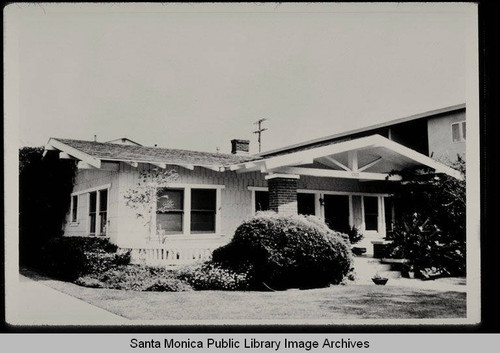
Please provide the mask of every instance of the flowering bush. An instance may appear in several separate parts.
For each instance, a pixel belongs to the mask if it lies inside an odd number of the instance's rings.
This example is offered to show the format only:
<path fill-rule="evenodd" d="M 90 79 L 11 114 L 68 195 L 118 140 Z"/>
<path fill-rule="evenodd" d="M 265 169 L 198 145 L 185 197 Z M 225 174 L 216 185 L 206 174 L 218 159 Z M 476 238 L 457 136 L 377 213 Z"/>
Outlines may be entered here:
<path fill-rule="evenodd" d="M 250 288 L 250 270 L 244 271 L 236 271 L 222 267 L 220 264 L 210 261 L 203 264 L 191 267 L 185 267 L 179 275 L 179 278 L 183 279 L 189 283 L 195 290 L 245 290 Z"/>
<path fill-rule="evenodd" d="M 264 284 L 276 289 L 321 287 L 340 283 L 351 268 L 352 258 L 350 247 L 341 234 L 330 230 L 325 224 L 317 219 L 300 215 L 294 216 L 284 216 L 271 212 L 259 212 L 256 216 L 248 220 L 238 227 L 231 242 L 213 251 L 213 261 L 238 273 L 246 269 L 252 288 L 258 288 Z"/>
<path fill-rule="evenodd" d="M 78 278 L 75 283 L 83 286 L 92 287 L 142 291 L 165 291 L 174 292 L 191 290 L 191 286 L 178 278 L 175 272 L 159 267 L 151 267 L 136 265 L 128 265 L 126 266 L 118 266 L 107 270 L 102 273 L 96 273 Z"/>

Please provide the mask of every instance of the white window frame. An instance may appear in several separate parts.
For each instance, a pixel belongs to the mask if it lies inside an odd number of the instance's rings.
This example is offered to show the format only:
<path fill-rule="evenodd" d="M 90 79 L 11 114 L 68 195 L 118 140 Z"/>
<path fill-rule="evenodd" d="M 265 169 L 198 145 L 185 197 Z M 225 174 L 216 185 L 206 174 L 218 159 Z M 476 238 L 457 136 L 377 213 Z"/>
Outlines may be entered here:
<path fill-rule="evenodd" d="M 465 142 L 466 140 L 466 138 L 464 138 L 464 123 L 466 123 L 466 120 L 462 120 L 462 121 L 452 123 L 451 126 L 451 137 L 452 143 L 458 143 Z M 453 127 L 454 125 L 458 125 L 459 137 L 459 139 L 455 141 L 453 139 Z"/>
<path fill-rule="evenodd" d="M 184 184 L 170 183 L 165 186 L 161 186 L 162 188 L 181 189 L 184 191 L 184 206 L 183 219 L 183 232 L 178 234 L 168 234 L 166 238 L 173 239 L 199 239 L 220 238 L 222 235 L 221 208 L 222 191 L 220 191 L 226 187 L 224 185 L 204 184 Z M 212 189 L 216 190 L 215 228 L 215 232 L 205 233 L 191 233 L 191 189 Z M 153 204 L 152 220 L 151 235 L 153 239 L 157 237 L 156 220 L 157 204 L 155 201 Z M 157 186 L 156 192 L 160 186 Z"/>
<path fill-rule="evenodd" d="M 108 226 L 106 226 L 106 233 L 102 234 L 97 233 L 100 223 L 100 202 L 99 198 L 100 196 L 99 191 L 106 190 L 108 195 L 107 198 L 107 222 L 109 225 L 109 203 L 111 184 L 107 184 L 98 186 L 78 191 L 73 192 L 71 195 L 71 203 L 72 205 L 73 196 L 78 196 L 79 200 L 81 195 L 87 194 L 87 212 L 86 214 L 88 218 L 87 220 L 86 231 L 87 236 L 92 237 L 106 238 L 109 237 L 108 230 Z M 90 234 L 90 217 L 88 217 L 90 210 L 90 192 L 96 192 L 96 233 Z M 74 224 L 79 224 L 79 220 L 77 223 L 71 223 Z M 79 215 L 78 212 L 77 210 L 77 215 Z"/>

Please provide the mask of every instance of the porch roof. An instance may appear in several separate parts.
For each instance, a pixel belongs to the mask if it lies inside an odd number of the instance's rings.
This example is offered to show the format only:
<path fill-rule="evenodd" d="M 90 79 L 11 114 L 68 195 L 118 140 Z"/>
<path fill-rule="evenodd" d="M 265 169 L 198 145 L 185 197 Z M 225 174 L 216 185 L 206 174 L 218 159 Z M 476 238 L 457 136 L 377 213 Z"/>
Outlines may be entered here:
<path fill-rule="evenodd" d="M 388 177 L 391 171 L 400 170 L 409 167 L 418 166 L 429 167 L 440 173 L 444 173 L 459 179 L 462 177 L 459 172 L 407 147 L 379 135 L 372 135 L 366 137 L 345 141 L 339 141 L 331 144 L 285 154 L 233 165 L 229 168 L 239 173 L 257 171 L 280 174 L 305 175 L 320 177 L 346 178 L 362 180 L 400 180 L 399 176 Z"/>

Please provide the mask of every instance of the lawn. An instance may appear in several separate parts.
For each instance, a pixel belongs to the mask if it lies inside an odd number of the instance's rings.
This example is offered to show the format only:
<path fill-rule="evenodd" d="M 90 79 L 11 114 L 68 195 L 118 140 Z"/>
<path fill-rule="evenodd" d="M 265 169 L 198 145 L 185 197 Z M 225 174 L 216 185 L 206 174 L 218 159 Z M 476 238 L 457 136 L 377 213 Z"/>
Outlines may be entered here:
<path fill-rule="evenodd" d="M 466 294 L 462 292 L 447 292 L 396 286 L 350 285 L 308 290 L 291 290 L 279 292 L 232 292 L 226 291 L 160 292 L 143 292 L 88 288 L 65 282 L 54 280 L 31 273 L 22 273 L 57 290 L 124 317 L 134 320 L 223 320 L 331 320 L 334 324 L 337 320 L 358 319 L 397 319 L 466 318 Z"/>

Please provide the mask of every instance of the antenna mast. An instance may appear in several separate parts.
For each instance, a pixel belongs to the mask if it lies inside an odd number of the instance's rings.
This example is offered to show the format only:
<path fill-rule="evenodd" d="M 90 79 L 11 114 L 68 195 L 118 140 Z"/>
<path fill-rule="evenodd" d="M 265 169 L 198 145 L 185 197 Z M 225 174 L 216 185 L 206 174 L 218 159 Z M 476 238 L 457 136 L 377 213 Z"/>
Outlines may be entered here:
<path fill-rule="evenodd" d="M 253 132 L 257 134 L 258 134 L 259 154 L 261 151 L 261 135 L 263 131 L 267 130 L 267 128 L 263 128 L 261 127 L 263 122 L 267 120 L 269 120 L 265 118 L 261 118 L 263 119 L 260 119 L 253 124 L 258 124 L 258 130 Z"/>

